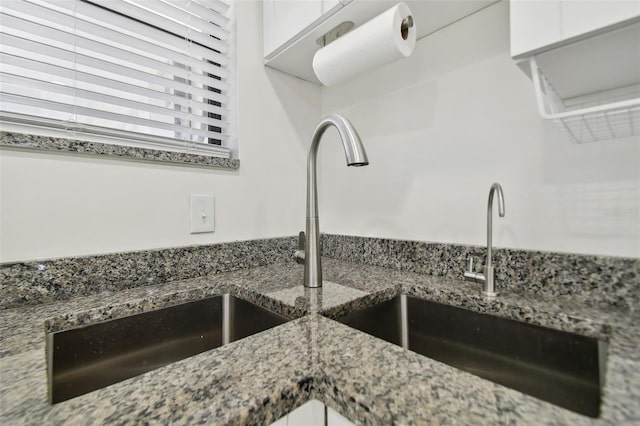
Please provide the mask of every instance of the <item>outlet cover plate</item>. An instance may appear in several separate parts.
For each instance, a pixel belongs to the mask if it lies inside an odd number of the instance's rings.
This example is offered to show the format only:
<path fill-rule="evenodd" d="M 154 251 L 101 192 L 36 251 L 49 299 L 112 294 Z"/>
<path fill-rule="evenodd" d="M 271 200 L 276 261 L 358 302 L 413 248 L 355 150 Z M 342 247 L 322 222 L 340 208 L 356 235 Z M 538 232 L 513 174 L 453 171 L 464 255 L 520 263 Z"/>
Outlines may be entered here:
<path fill-rule="evenodd" d="M 191 234 L 213 232 L 215 231 L 214 222 L 214 196 L 209 194 L 191 194 L 190 226 L 191 230 Z"/>

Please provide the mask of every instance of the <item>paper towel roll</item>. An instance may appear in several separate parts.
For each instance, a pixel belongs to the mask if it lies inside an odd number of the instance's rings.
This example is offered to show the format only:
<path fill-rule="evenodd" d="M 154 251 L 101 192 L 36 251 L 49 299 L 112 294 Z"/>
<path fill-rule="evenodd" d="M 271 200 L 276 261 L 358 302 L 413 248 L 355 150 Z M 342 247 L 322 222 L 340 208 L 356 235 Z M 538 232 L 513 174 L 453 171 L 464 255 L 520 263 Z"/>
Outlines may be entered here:
<path fill-rule="evenodd" d="M 388 10 L 316 52 L 313 59 L 313 66 L 315 74 L 324 85 L 330 86 L 346 80 L 356 75 L 411 55 L 415 47 L 416 35 L 416 27 L 409 8 L 405 3 L 401 2 Z M 413 25 L 403 29 L 403 20 L 408 17 Z"/>

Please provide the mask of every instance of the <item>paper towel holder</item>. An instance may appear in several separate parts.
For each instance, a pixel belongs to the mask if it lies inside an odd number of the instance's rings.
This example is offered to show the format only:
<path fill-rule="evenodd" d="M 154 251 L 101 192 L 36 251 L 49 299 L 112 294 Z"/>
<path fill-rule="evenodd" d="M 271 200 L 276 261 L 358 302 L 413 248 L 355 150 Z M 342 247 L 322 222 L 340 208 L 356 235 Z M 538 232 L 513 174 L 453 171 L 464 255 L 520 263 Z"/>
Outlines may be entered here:
<path fill-rule="evenodd" d="M 316 39 L 316 44 L 322 47 L 326 46 L 340 37 L 344 36 L 354 28 L 355 24 L 351 21 L 344 21 L 323 35 Z M 414 21 L 412 15 L 409 15 L 403 19 L 401 23 L 401 35 L 403 40 L 407 40 L 410 28 L 414 27 Z"/>
<path fill-rule="evenodd" d="M 354 28 L 355 24 L 351 21 L 344 21 L 317 39 L 316 38 L 316 42 L 319 46 L 323 47 L 329 44 L 350 31 Z"/>
<path fill-rule="evenodd" d="M 401 35 L 403 39 L 403 40 L 407 40 L 409 32 L 409 29 L 413 27 L 414 25 L 414 21 L 412 15 L 409 15 L 403 19 L 401 25 Z"/>

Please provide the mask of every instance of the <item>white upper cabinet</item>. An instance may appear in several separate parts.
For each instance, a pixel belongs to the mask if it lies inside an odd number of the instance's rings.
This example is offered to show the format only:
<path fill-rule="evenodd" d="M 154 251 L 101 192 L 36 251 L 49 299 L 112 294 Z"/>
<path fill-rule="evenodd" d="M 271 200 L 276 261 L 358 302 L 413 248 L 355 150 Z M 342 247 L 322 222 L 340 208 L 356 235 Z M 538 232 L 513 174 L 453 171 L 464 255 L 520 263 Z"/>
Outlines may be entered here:
<path fill-rule="evenodd" d="M 623 25 L 630 20 L 637 19 L 640 15 L 640 0 L 511 0 L 510 8 L 511 42 L 511 55 L 516 58 L 543 50 L 553 48 L 581 37 L 595 34 L 599 31 L 617 25 Z"/>
<path fill-rule="evenodd" d="M 532 79 L 539 113 L 543 118 L 553 120 L 577 143 L 600 141 L 637 136 L 640 132 L 640 0 L 511 0 L 510 8 L 511 44 L 511 53 L 516 62 Z"/>
<path fill-rule="evenodd" d="M 337 34 L 343 34 L 353 28 L 357 28 L 395 5 L 402 0 L 263 0 L 264 38 L 264 47 L 265 65 L 316 84 L 321 84 L 314 72 L 312 66 L 313 55 L 323 46 L 318 41 L 333 37 Z M 419 39 L 481 9 L 499 0 L 404 0 L 411 11 L 417 28 L 417 38 Z"/>
<path fill-rule="evenodd" d="M 264 49 L 264 56 L 267 57 L 273 53 L 280 47 L 286 44 L 289 40 L 293 39 L 302 31 L 321 19 L 325 16 L 339 9 L 352 0 L 263 0 Z"/>
<path fill-rule="evenodd" d="M 323 8 L 323 0 L 263 0 L 264 49 L 265 56 L 267 56 L 294 36 L 308 26 L 321 17 Z"/>
<path fill-rule="evenodd" d="M 340 5 L 340 0 L 322 0 L 322 5 L 323 13 L 327 12 L 328 11 L 334 7 Z"/>

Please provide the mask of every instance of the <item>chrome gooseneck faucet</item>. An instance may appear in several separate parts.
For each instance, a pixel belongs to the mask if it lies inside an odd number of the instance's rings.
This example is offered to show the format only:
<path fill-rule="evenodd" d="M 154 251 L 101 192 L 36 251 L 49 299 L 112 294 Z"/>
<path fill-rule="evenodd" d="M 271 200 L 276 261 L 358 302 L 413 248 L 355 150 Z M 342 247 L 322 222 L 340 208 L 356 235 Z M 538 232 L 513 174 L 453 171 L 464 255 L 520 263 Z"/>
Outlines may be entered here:
<path fill-rule="evenodd" d="M 505 206 L 502 188 L 499 183 L 494 183 L 491 187 L 488 200 L 487 217 L 487 262 L 483 269 L 483 273 L 477 273 L 473 272 L 473 259 L 470 257 L 469 270 L 464 273 L 464 277 L 473 281 L 484 282 L 484 293 L 488 296 L 492 297 L 496 295 L 495 286 L 495 271 L 492 262 L 492 211 L 494 195 L 496 192 L 498 196 L 498 209 L 500 218 L 505 216 Z"/>
<path fill-rule="evenodd" d="M 369 164 L 366 152 L 358 134 L 350 122 L 340 115 L 334 114 L 323 118 L 317 126 L 313 134 L 308 158 L 307 181 L 306 218 L 306 237 L 304 259 L 305 263 L 304 286 L 314 288 L 322 286 L 322 276 L 319 237 L 318 203 L 317 196 L 317 177 L 316 173 L 317 153 L 320 140 L 326 129 L 332 125 L 336 128 L 342 141 L 348 166 L 364 166 Z"/>

